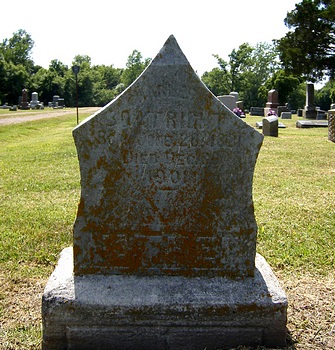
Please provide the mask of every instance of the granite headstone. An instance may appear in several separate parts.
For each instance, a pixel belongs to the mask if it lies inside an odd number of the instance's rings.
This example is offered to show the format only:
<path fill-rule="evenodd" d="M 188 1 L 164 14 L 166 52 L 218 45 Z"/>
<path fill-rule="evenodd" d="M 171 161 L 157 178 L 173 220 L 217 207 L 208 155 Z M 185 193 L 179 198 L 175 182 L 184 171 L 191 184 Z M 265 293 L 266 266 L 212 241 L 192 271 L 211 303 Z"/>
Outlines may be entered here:
<path fill-rule="evenodd" d="M 213 349 L 244 345 L 281 346 L 285 344 L 287 299 L 265 259 L 256 253 L 257 226 L 254 215 L 252 195 L 252 182 L 255 164 L 263 136 L 224 106 L 203 84 L 190 65 L 173 36 L 170 36 L 153 61 L 133 84 L 114 100 L 75 128 L 73 134 L 78 154 L 81 178 L 81 196 L 74 228 L 74 247 L 63 250 L 58 266 L 50 278 L 43 296 L 43 349 L 189 349 L 202 348 Z"/>

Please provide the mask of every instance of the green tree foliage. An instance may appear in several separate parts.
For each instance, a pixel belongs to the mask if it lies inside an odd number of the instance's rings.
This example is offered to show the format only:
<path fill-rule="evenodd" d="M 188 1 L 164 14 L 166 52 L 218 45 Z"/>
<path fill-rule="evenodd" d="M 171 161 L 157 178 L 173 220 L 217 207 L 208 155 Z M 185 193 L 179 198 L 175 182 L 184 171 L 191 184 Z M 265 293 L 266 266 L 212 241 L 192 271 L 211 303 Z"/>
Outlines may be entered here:
<path fill-rule="evenodd" d="M 118 90 L 116 89 L 120 82 L 123 70 L 118 68 L 114 68 L 113 65 L 107 66 L 102 65 L 98 66 L 93 67 L 96 73 L 96 79 L 94 85 L 94 99 L 93 104 L 99 106 L 103 106 L 114 98 L 118 94 Z"/>
<path fill-rule="evenodd" d="M 266 96 L 269 90 L 274 89 L 278 91 L 279 104 L 283 106 L 287 103 L 289 103 L 292 109 L 302 108 L 304 104 L 305 96 L 305 85 L 302 79 L 298 79 L 296 76 L 285 73 L 283 69 L 275 71 L 271 78 L 266 81 L 265 85 L 261 89 Z M 303 92 L 301 95 L 301 84 L 303 84 Z"/>
<path fill-rule="evenodd" d="M 121 78 L 121 82 L 124 86 L 125 88 L 132 84 L 136 79 L 148 65 L 149 64 L 151 59 L 147 58 L 148 59 L 143 59 L 142 55 L 139 51 L 135 50 L 134 50 L 131 55 L 128 56 L 128 59 L 126 64 L 126 68 L 122 73 Z"/>
<path fill-rule="evenodd" d="M 0 76 L 1 80 L 0 89 L 0 94 L 1 102 L 5 103 L 16 104 L 18 103 L 18 96 L 22 94 L 22 89 L 29 86 L 30 77 L 34 72 L 34 65 L 31 57 L 31 53 L 34 43 L 30 35 L 25 30 L 21 29 L 12 34 L 14 35 L 9 39 L 4 39 L 0 45 Z"/>
<path fill-rule="evenodd" d="M 291 30 L 284 37 L 277 41 L 280 54 L 280 58 L 286 70 L 298 76 L 303 75 L 307 80 L 316 81 L 320 79 L 325 75 L 329 76 L 333 78 L 335 74 L 335 55 L 334 51 L 335 41 L 335 0 L 303 0 L 295 6 L 294 10 L 288 13 L 284 21 L 286 26 Z"/>
<path fill-rule="evenodd" d="M 233 49 L 229 56 L 229 61 L 226 61 L 217 55 L 213 55 L 217 60 L 219 66 L 209 72 L 205 72 L 201 78 L 206 85 L 216 96 L 229 93 L 232 91 L 237 91 L 240 97 L 244 102 L 245 107 L 264 105 L 266 101 L 266 95 L 259 93 L 259 89 L 278 67 L 277 52 L 274 44 L 260 43 L 253 47 L 247 43 L 243 43 L 237 50 Z"/>
<path fill-rule="evenodd" d="M 327 110 L 330 109 L 330 106 L 333 101 L 335 101 L 335 80 L 331 78 L 325 85 L 322 89 L 315 91 L 315 105 L 319 107 L 323 110 Z"/>
<path fill-rule="evenodd" d="M 6 61 L 11 63 L 15 65 L 21 65 L 25 67 L 29 70 L 32 70 L 33 66 L 33 62 L 31 58 L 31 54 L 33 46 L 34 46 L 34 42 L 29 34 L 23 29 L 19 29 L 17 32 L 13 33 L 13 36 L 9 39 L 4 39 L 0 46 L 0 50 L 3 54 Z"/>
<path fill-rule="evenodd" d="M 11 62 L 5 62 L 4 69 L 5 70 L 4 79 L 1 83 L 1 89 L 3 101 L 4 103 L 13 104 L 18 104 L 18 98 L 22 93 L 22 89 L 28 87 L 28 83 L 30 78 L 29 74 L 23 65 L 21 64 L 16 65 Z"/>

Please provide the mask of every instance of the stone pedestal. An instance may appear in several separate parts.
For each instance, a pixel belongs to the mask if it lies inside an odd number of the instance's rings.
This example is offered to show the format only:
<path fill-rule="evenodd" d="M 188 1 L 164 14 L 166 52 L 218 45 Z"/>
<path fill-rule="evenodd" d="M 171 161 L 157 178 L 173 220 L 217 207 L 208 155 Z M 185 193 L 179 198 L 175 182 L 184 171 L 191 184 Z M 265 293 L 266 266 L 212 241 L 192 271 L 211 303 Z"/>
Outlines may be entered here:
<path fill-rule="evenodd" d="M 284 346 L 286 334 L 286 315 L 287 301 L 284 293 L 264 258 L 257 254 L 255 276 L 234 280 L 226 278 L 191 278 L 180 276 L 143 276 L 99 275 L 73 276 L 72 248 L 65 248 L 62 253 L 58 265 L 48 281 L 43 298 L 43 349 L 53 350 L 64 349 L 137 349 L 171 349 L 175 350 L 227 348 L 245 344 L 256 345 L 262 344 L 269 347 Z"/>
<path fill-rule="evenodd" d="M 303 117 L 307 119 L 316 119 L 317 115 L 317 110 L 315 108 L 311 107 L 305 106 L 305 109 L 303 111 Z"/>

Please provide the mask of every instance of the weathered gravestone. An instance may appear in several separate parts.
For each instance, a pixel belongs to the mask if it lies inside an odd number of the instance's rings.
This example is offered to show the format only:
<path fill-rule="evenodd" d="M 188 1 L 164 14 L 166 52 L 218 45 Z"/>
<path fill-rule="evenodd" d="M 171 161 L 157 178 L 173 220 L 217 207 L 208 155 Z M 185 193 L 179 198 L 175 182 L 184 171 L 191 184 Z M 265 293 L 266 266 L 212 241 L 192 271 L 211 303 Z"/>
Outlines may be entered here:
<path fill-rule="evenodd" d="M 37 108 L 36 107 L 40 102 L 38 100 L 38 94 L 37 92 L 33 92 L 31 96 L 30 107 L 33 109 Z"/>
<path fill-rule="evenodd" d="M 236 109 L 236 99 L 235 95 L 234 95 L 228 94 L 230 95 L 224 95 L 216 97 L 227 107 L 232 111 L 235 107 Z"/>
<path fill-rule="evenodd" d="M 269 136 L 278 137 L 278 118 L 275 116 L 268 116 L 270 117 L 263 118 L 262 128 L 262 132 L 264 136 Z"/>
<path fill-rule="evenodd" d="M 314 102 L 314 84 L 312 83 L 307 83 L 306 86 L 306 103 L 305 107 L 303 111 L 303 117 L 307 119 L 316 119 L 317 115 L 317 111 Z"/>
<path fill-rule="evenodd" d="M 279 118 L 282 118 L 282 113 L 285 112 L 291 112 L 291 111 L 286 105 L 284 106 L 278 106 L 277 109 L 278 112 L 277 115 Z"/>
<path fill-rule="evenodd" d="M 65 249 L 43 295 L 43 349 L 212 349 L 232 347 L 240 344 L 280 346 L 285 344 L 287 300 L 268 264 L 255 250 L 257 227 L 254 216 L 252 196 L 252 181 L 255 163 L 263 138 L 261 134 L 244 122 L 228 109 L 206 88 L 192 69 L 172 35 L 149 66 L 133 84 L 114 100 L 74 129 L 73 134 L 78 153 L 81 176 L 81 197 L 74 229 L 74 247 Z"/>
<path fill-rule="evenodd" d="M 281 119 L 292 119 L 292 114 L 293 113 L 284 111 L 280 113 L 282 114 L 280 115 Z"/>
<path fill-rule="evenodd" d="M 250 110 L 250 115 L 255 116 L 264 116 L 264 108 L 262 107 L 251 107 Z"/>

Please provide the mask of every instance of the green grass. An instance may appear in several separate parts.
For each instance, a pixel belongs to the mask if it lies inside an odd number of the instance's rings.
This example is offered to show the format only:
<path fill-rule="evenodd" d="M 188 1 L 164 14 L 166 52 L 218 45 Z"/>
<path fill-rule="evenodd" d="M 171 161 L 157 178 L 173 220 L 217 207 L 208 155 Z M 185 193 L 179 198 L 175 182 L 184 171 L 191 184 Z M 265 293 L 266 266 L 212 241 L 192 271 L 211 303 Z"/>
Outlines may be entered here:
<path fill-rule="evenodd" d="M 58 118 L 0 127 L 0 264 L 22 265 L 22 262 L 40 265 L 42 273 L 44 265 L 54 264 L 62 247 L 71 244 L 72 236 L 72 228 L 79 196 L 79 172 L 76 152 L 71 133 L 74 126 L 73 115 Z M 335 173 L 335 144 L 327 140 L 327 129 L 295 129 L 295 120 L 284 121 L 288 128 L 279 130 L 279 137 L 265 137 L 257 162 L 254 178 L 254 197 L 256 218 L 259 226 L 258 251 L 276 266 L 286 268 L 308 268 L 318 273 L 334 269 L 335 265 L 333 248 L 335 239 L 335 195 L 334 191 Z M 262 118 L 256 117 L 249 117 L 245 120 L 252 125 Z"/>
<path fill-rule="evenodd" d="M 77 156 L 71 132 L 75 124 L 75 114 L 56 118 L 0 127 L 0 276 L 7 287 L 0 295 L 0 318 L 9 318 L 7 290 L 13 299 L 15 288 L 28 284 L 28 289 L 35 284 L 44 284 L 56 264 L 60 252 L 63 248 L 72 244 L 72 226 L 75 218 L 80 189 L 80 180 Z M 259 228 L 257 251 L 263 255 L 274 269 L 286 272 L 298 271 L 302 274 L 308 272 L 317 275 L 335 273 L 334 247 L 335 243 L 335 144 L 327 140 L 327 129 L 297 129 L 295 126 L 296 116 L 294 120 L 282 121 L 289 127 L 279 130 L 279 138 L 265 137 L 257 162 L 253 186 L 255 213 Z M 0 343 L 9 344 L 6 349 L 36 349 L 40 343 L 41 335 L 39 324 L 40 320 L 29 323 L 19 320 L 1 334 L 0 328 Z M 262 117 L 246 117 L 245 121 L 253 125 Z"/>
<path fill-rule="evenodd" d="M 335 241 L 335 194 L 334 190 L 335 176 L 335 144 L 327 140 L 328 132 L 327 128 L 307 129 L 300 129 L 295 127 L 297 118 L 290 120 L 282 120 L 288 128 L 279 130 L 279 137 L 265 137 L 256 166 L 253 188 L 256 218 L 259 226 L 258 243 L 257 251 L 264 255 L 273 267 L 304 272 L 308 271 L 315 274 L 326 274 L 335 269 L 335 254 L 333 249 Z M 245 120 L 252 125 L 263 118 L 249 117 Z"/>
<path fill-rule="evenodd" d="M 45 266 L 56 262 L 60 249 L 65 246 L 71 244 L 71 232 L 79 194 L 79 172 L 76 152 L 72 138 L 71 131 L 74 126 L 73 116 L 65 117 L 8 126 L 1 126 L 0 131 L 0 223 L 0 264 L 10 264 L 12 269 L 20 265 L 20 270 L 26 264 L 42 267 L 35 272 L 45 274 Z"/>

